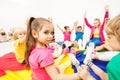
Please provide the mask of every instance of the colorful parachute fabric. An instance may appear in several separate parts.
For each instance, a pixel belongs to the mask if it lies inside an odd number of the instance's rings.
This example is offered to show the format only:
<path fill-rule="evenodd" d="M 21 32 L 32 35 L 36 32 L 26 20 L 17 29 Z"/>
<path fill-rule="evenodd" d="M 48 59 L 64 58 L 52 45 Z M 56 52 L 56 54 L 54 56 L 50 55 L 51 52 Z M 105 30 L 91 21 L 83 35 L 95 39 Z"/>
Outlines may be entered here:
<path fill-rule="evenodd" d="M 5 55 L 1 57 L 0 58 L 0 80 L 31 80 L 31 71 L 27 70 L 24 68 L 26 66 L 23 64 L 18 63 L 15 57 L 15 54 L 14 53 L 10 53 Z M 97 65 L 99 67 L 106 72 L 106 66 L 108 62 L 98 60 L 94 60 L 93 63 Z M 77 72 L 77 71 L 74 65 L 72 65 L 72 64 L 68 66 L 63 73 L 66 74 L 72 74 Z M 83 63 L 84 57 L 85 59 L 85 55 L 83 55 L 83 52 L 85 51 L 79 51 L 78 53 L 77 51 L 76 58 L 79 60 L 80 64 L 81 66 Z M 63 58 L 57 66 L 59 66 L 65 62 L 70 60 L 69 59 L 68 55 L 64 56 Z M 95 80 L 100 80 L 100 78 L 90 69 L 89 71 L 91 74 L 92 75 L 97 79 Z"/>

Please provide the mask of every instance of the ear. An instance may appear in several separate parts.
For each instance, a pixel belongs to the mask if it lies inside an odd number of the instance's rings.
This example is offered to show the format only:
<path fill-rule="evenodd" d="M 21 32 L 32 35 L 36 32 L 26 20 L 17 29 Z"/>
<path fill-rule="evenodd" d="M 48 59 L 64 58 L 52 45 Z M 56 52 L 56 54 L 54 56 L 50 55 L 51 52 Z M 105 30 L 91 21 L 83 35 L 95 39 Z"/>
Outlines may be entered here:
<path fill-rule="evenodd" d="M 34 38 L 37 38 L 38 36 L 37 32 L 34 30 L 32 30 L 32 34 Z"/>

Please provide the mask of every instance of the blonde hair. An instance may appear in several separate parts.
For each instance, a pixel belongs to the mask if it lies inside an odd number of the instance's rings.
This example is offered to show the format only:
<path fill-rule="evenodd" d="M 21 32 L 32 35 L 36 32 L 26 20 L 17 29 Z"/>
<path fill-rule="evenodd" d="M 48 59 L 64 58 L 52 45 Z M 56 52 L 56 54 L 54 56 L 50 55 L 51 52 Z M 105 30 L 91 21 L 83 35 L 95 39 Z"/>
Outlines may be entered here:
<path fill-rule="evenodd" d="M 19 27 L 15 28 L 13 35 L 13 39 L 16 40 L 18 39 L 18 34 L 23 32 L 26 33 L 27 32 L 27 28 L 25 27 Z"/>
<path fill-rule="evenodd" d="M 115 35 L 115 36 L 120 43 L 120 14 L 118 15 L 109 21 L 106 28 L 105 29 L 106 33 L 109 35 L 110 34 Z"/>
<path fill-rule="evenodd" d="M 101 22 L 99 18 L 95 18 L 94 21 L 98 21 L 99 23 L 98 27 L 99 25 L 100 27 Z"/>

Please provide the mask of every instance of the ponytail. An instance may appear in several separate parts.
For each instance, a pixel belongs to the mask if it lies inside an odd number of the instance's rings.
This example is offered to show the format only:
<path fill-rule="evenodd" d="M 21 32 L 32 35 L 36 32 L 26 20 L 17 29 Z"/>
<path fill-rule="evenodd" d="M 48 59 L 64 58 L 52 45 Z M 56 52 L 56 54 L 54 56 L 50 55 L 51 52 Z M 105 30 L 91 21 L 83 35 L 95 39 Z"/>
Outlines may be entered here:
<path fill-rule="evenodd" d="M 30 17 L 29 22 L 27 24 L 27 29 L 26 40 L 26 44 L 25 57 L 26 65 L 26 69 L 30 69 L 30 65 L 28 60 L 29 58 L 30 53 L 32 49 L 35 45 L 35 41 L 36 42 L 33 36 L 32 35 L 32 27 L 31 26 L 33 22 L 35 19 L 34 17 Z"/>
<path fill-rule="evenodd" d="M 28 60 L 31 52 L 33 48 L 34 48 L 36 44 L 36 40 L 33 36 L 32 34 L 32 30 L 35 30 L 37 32 L 42 29 L 43 25 L 47 23 L 51 23 L 51 24 L 53 23 L 48 20 L 43 18 L 38 18 L 30 17 L 30 18 L 27 24 L 27 29 L 26 40 L 26 44 L 25 57 L 26 65 L 26 69 L 30 69 L 30 67 L 29 60 Z"/>

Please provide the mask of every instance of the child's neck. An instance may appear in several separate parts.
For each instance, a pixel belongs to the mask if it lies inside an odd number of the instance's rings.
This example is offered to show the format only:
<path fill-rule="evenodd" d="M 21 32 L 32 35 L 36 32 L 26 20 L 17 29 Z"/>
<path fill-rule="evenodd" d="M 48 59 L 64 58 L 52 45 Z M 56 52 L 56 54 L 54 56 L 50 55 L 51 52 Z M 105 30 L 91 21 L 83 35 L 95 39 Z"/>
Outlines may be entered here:
<path fill-rule="evenodd" d="M 39 44 L 41 43 L 37 44 L 36 43 L 36 47 L 42 48 L 46 48 L 48 46 L 45 44 Z"/>

